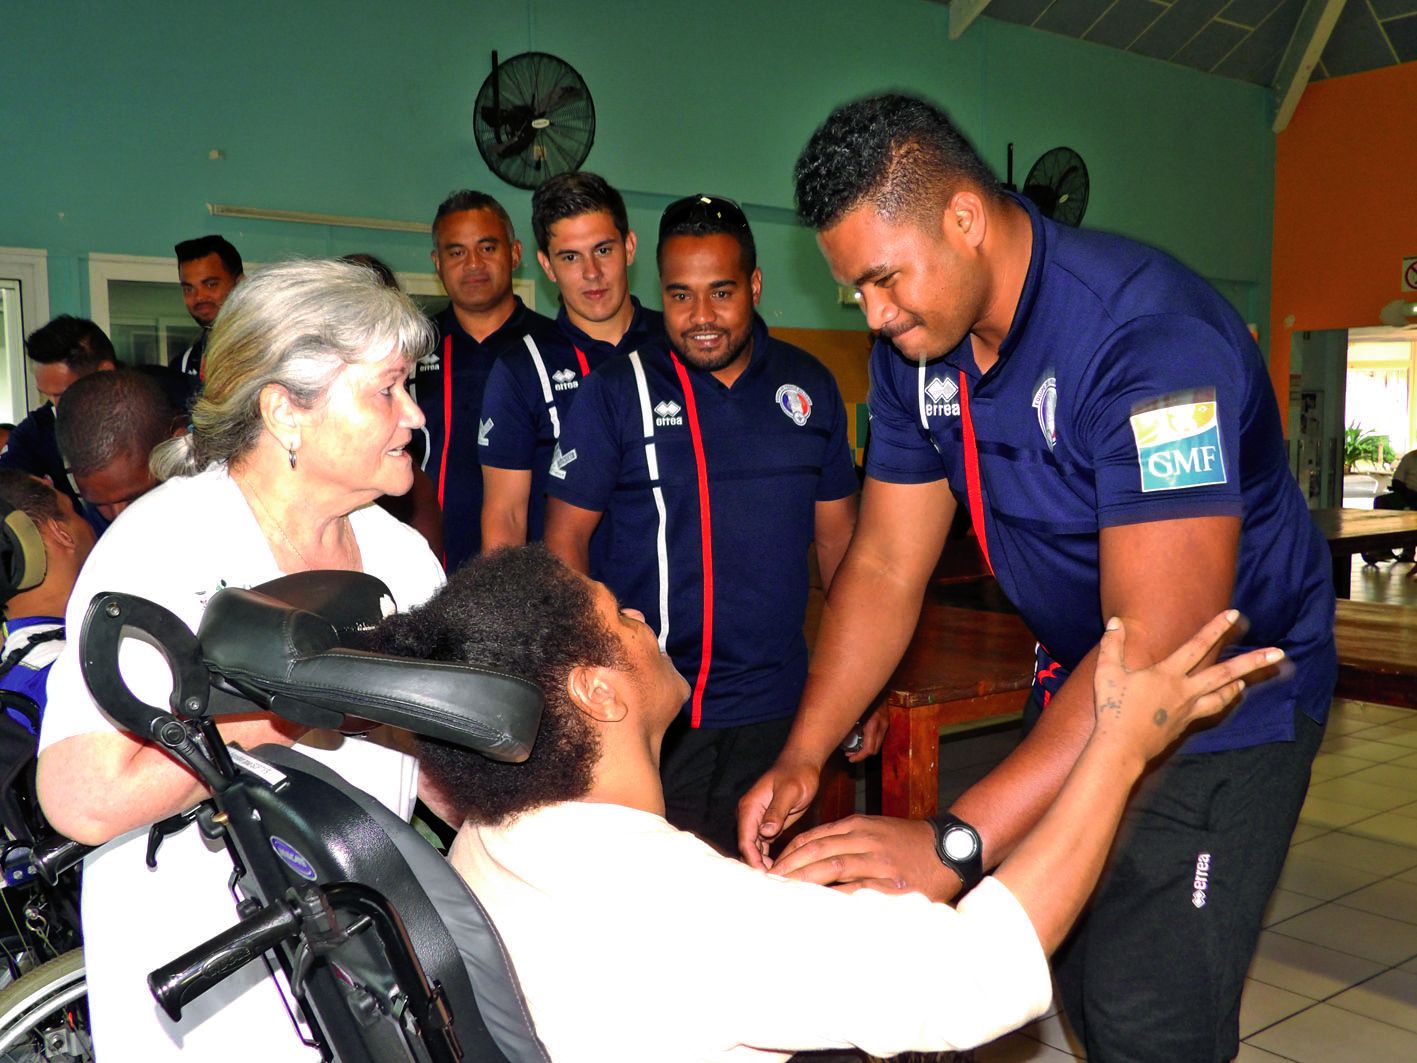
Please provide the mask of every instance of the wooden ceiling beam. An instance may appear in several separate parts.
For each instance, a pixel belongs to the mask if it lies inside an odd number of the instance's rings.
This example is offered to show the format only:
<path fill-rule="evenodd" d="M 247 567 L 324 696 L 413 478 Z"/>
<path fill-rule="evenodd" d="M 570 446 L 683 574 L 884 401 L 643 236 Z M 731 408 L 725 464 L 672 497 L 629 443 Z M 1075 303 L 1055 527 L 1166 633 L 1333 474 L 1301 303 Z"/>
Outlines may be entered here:
<path fill-rule="evenodd" d="M 991 0 L 950 0 L 949 9 L 949 39 L 958 40 L 987 7 Z"/>
<path fill-rule="evenodd" d="M 1346 0 L 1307 0 L 1278 67 L 1272 88 L 1276 94 L 1277 108 L 1273 126 L 1276 135 L 1287 127 L 1344 7 Z M 953 6 L 950 16 L 953 22 Z"/>

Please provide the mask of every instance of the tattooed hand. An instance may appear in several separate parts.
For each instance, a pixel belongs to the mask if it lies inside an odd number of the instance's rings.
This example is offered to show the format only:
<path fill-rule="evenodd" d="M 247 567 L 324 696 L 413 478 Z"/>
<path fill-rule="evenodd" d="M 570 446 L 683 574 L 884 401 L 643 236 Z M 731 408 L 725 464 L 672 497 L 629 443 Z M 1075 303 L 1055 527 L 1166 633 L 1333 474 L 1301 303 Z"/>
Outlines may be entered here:
<path fill-rule="evenodd" d="M 1279 662 L 1285 654 L 1278 648 L 1257 649 L 1197 671 L 1197 666 L 1232 629 L 1240 617 L 1236 610 L 1228 610 L 1207 623 L 1198 633 L 1168 657 L 1148 667 L 1130 671 L 1124 663 L 1125 628 L 1119 617 L 1110 620 L 1100 644 L 1094 680 L 1095 741 L 1117 741 L 1147 760 L 1159 755 L 1193 722 L 1219 713 L 1239 696 L 1245 685 L 1243 677 Z"/>

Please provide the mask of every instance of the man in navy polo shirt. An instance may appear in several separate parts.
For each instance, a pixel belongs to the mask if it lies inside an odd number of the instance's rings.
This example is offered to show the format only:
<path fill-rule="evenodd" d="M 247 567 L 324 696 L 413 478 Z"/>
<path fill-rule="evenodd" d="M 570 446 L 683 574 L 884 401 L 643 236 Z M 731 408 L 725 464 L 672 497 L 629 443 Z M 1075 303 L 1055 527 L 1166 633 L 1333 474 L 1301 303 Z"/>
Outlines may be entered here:
<path fill-rule="evenodd" d="M 1140 787 L 1102 887 L 1056 965 L 1064 1005 L 1092 1060 L 1230 1060 L 1238 1049 L 1238 1002 L 1265 904 L 1282 866 L 1331 698 L 1336 669 L 1328 556 L 1288 469 L 1278 413 L 1265 365 L 1239 316 L 1202 280 L 1163 254 L 1125 240 L 1051 224 L 1028 201 L 1009 195 L 943 113 L 921 100 L 886 95 L 842 107 L 816 132 L 796 165 L 797 203 L 840 283 L 855 286 L 878 342 L 871 356 L 873 433 L 860 527 L 837 578 L 799 718 L 776 766 L 743 800 L 740 839 L 746 856 L 762 864 L 768 842 L 807 805 L 822 763 L 888 676 L 911 637 L 923 592 L 958 502 L 967 504 L 992 571 L 1042 643 L 1026 736 L 1011 755 L 933 822 L 857 818 L 802 834 L 774 862 L 774 871 L 817 881 L 877 881 L 949 899 L 1006 856 L 1052 801 L 1094 724 L 1089 696 L 1098 640 L 1108 617 L 1125 617 L 1134 665 L 1167 655 L 1206 617 L 1233 602 L 1252 623 L 1242 644 L 1284 646 L 1294 674 L 1257 688 L 1219 726 L 1196 733 Z"/>
<path fill-rule="evenodd" d="M 830 372 L 808 353 L 773 339 L 754 310 L 762 291 L 752 233 L 739 206 L 720 197 L 692 196 L 669 205 L 661 219 L 658 254 L 668 348 L 658 346 L 606 363 L 586 380 L 551 459 L 546 542 L 570 566 L 586 573 L 591 536 L 604 519 L 611 537 L 601 578 L 626 604 L 643 612 L 675 666 L 692 684 L 691 696 L 665 741 L 660 762 L 668 820 L 731 852 L 736 841 L 736 801 L 779 751 L 803 688 L 807 657 L 802 631 L 808 588 L 807 553 L 814 541 L 824 584 L 829 585 L 854 527 L 857 480 L 846 441 L 844 406 Z"/>
<path fill-rule="evenodd" d="M 627 270 L 635 258 L 636 238 L 629 225 L 623 197 L 600 176 L 582 170 L 551 177 L 532 196 L 532 227 L 538 246 L 538 262 L 560 291 L 562 305 L 556 321 L 560 333 L 552 343 L 538 343 L 534 336 L 524 337 L 523 350 L 513 348 L 494 365 L 484 398 L 479 439 L 483 481 L 482 535 L 484 550 L 541 539 L 545 522 L 546 486 L 552 451 L 583 379 L 610 357 L 639 349 L 663 334 L 662 315 L 642 307 L 629 291 Z"/>
<path fill-rule="evenodd" d="M 412 393 L 426 417 L 423 467 L 435 485 L 442 510 L 446 567 L 451 571 L 479 551 L 482 492 L 478 442 L 483 399 L 488 377 L 498 356 L 521 345 L 528 334 L 539 337 L 553 333 L 553 323 L 528 309 L 512 291 L 512 275 L 521 263 L 521 248 L 506 210 L 492 197 L 482 192 L 463 190 L 453 193 L 439 205 L 432 227 L 432 261 L 451 303 L 433 319 L 440 335 L 434 349 L 416 364 Z"/>

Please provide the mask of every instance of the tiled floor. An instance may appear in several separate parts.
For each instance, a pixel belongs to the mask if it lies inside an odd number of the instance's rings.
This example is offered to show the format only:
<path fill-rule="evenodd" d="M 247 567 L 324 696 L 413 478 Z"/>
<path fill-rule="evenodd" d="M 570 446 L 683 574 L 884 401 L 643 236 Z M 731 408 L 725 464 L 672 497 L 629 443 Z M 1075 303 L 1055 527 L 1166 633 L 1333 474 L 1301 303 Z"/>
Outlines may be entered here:
<path fill-rule="evenodd" d="M 1265 918 L 1265 929 L 1242 998 L 1240 1063 L 1286 1060 L 1298 1063 L 1410 1063 L 1417 1060 L 1417 711 L 1340 700 L 1335 705 L 1287 863 Z M 1084 1057 L 1056 1014 L 975 1052 L 977 1063 L 1046 1063 Z M 1359 560 L 1354 567 L 1354 598 L 1417 605 L 1417 581 L 1405 578 L 1412 565 L 1397 563 L 1365 568 Z M 965 781 L 982 774 L 1015 739 L 1005 733 L 944 745 L 941 769 L 943 778 Z"/>

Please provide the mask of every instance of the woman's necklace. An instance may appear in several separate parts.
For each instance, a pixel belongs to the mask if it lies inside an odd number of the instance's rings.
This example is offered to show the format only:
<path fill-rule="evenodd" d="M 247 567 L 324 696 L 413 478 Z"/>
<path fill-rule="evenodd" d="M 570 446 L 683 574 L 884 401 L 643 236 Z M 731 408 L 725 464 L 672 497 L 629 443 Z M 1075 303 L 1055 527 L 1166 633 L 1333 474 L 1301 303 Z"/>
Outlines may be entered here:
<path fill-rule="evenodd" d="M 283 541 L 308 571 L 315 568 L 298 548 L 286 531 L 283 525 L 268 508 L 250 480 L 244 477 L 239 482 L 244 486 L 268 521 L 273 525 Z M 353 552 L 346 547 L 346 565 L 352 569 L 359 568 Z M 348 516 L 341 516 L 339 520 L 343 523 L 344 531 L 348 531 Z"/>

